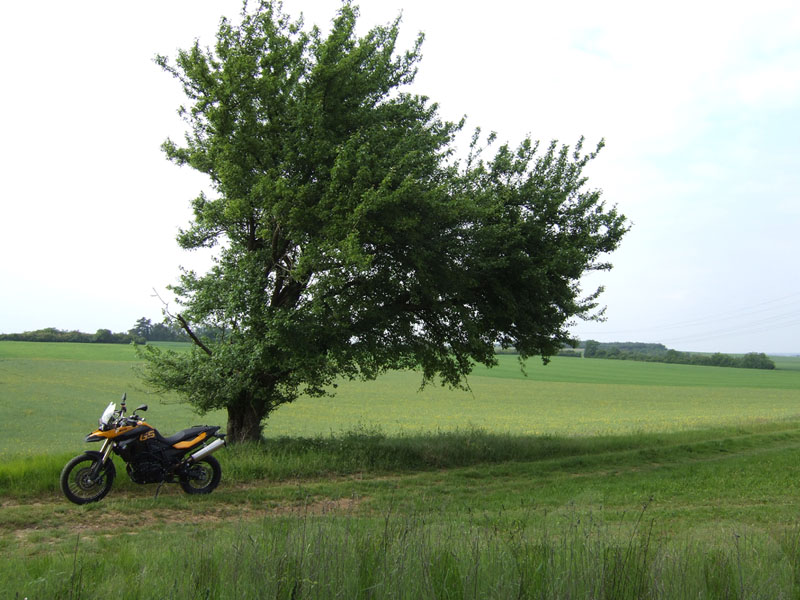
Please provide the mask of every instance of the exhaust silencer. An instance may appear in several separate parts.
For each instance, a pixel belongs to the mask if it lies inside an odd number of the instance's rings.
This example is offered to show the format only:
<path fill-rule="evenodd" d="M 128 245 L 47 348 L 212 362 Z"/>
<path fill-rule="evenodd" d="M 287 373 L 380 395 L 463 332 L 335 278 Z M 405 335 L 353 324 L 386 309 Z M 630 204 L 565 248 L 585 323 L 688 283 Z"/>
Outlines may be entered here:
<path fill-rule="evenodd" d="M 213 442 L 190 456 L 189 459 L 190 462 L 196 462 L 218 450 L 227 444 L 224 439 L 218 439 Z"/>

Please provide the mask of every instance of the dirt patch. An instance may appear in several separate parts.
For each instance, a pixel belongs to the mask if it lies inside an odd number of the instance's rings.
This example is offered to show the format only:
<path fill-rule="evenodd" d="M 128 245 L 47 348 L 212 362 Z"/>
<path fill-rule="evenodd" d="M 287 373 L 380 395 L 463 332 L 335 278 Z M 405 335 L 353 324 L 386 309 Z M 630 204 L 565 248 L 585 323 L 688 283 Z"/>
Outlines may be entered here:
<path fill-rule="evenodd" d="M 58 537 L 77 535 L 104 535 L 137 534 L 156 526 L 178 524 L 197 525 L 290 516 L 304 517 L 309 516 L 341 515 L 356 512 L 365 498 L 361 497 L 336 498 L 310 498 L 301 502 L 286 502 L 261 506 L 250 503 L 235 503 L 221 502 L 200 506 L 196 505 L 183 508 L 161 507 L 155 506 L 134 516 L 115 509 L 99 507 L 95 510 L 75 512 L 52 510 L 55 504 L 35 503 L 38 509 L 19 518 L 5 523 L 0 529 L 13 536 L 17 543 L 24 543 L 34 537 L 46 536 L 48 532 L 57 532 Z M 22 504 L 3 505 L 6 510 L 22 509 Z"/>
<path fill-rule="evenodd" d="M 343 498 L 336 500 L 325 499 L 298 504 L 279 506 L 267 510 L 267 513 L 277 516 L 282 515 L 323 515 L 332 513 L 337 514 L 353 512 L 357 509 L 364 500 L 363 496 L 356 498 Z"/>

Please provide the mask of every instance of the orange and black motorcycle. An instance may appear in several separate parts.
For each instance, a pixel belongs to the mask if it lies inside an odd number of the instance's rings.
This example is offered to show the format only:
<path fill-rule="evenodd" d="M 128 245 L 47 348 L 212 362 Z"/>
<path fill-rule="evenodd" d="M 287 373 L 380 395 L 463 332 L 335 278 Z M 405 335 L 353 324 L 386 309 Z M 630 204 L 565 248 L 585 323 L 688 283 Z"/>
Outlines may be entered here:
<path fill-rule="evenodd" d="M 60 478 L 61 489 L 69 500 L 77 504 L 85 504 L 101 500 L 111 489 L 116 473 L 111 455 L 112 451 L 125 461 L 128 474 L 136 484 L 177 482 L 188 494 L 207 494 L 216 488 L 221 478 L 221 465 L 211 454 L 225 445 L 224 434 L 218 433 L 219 426 L 193 426 L 166 438 L 135 413 L 147 410 L 147 404 L 137 407 L 131 416 L 125 416 L 127 395 L 123 395 L 119 411 L 112 401 L 99 419 L 99 428 L 85 437 L 87 442 L 103 441 L 100 451 L 88 451 L 70 460 L 63 469 Z"/>

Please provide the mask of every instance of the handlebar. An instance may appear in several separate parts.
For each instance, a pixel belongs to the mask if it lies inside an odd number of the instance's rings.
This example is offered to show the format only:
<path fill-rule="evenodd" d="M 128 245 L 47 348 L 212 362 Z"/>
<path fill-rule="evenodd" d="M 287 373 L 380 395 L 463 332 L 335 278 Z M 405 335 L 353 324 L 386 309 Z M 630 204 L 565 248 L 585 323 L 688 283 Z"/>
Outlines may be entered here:
<path fill-rule="evenodd" d="M 135 426 L 142 418 L 138 415 L 125 416 L 121 411 L 116 411 L 113 418 L 111 423 L 114 428 L 128 425 Z"/>

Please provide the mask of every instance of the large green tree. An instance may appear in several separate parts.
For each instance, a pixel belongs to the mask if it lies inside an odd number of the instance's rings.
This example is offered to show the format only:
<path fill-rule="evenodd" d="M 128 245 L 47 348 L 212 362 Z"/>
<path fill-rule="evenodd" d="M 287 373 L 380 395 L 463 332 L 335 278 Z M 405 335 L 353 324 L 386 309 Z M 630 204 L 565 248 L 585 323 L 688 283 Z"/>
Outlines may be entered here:
<path fill-rule="evenodd" d="M 157 63 L 181 82 L 188 101 L 180 110 L 190 128 L 182 144 L 168 140 L 163 148 L 171 161 L 194 168 L 210 177 L 214 197 L 200 196 L 193 202 L 194 220 L 177 238 L 183 249 L 215 248 L 215 263 L 207 273 L 184 272 L 173 289 L 180 309 L 174 317 L 195 341 L 193 352 L 176 353 L 147 346 L 145 378 L 159 390 L 177 390 L 200 411 L 227 408 L 229 437 L 236 441 L 258 438 L 270 411 L 304 394 L 318 396 L 330 391 L 338 377 L 370 379 L 389 369 L 418 368 L 423 380 L 460 385 L 475 363 L 495 364 L 495 345 L 514 346 L 522 356 L 550 356 L 571 339 L 567 328 L 574 317 L 596 318 L 598 291 L 583 296 L 578 281 L 589 270 L 610 268 L 601 258 L 617 246 L 627 227 L 624 217 L 602 203 L 599 191 L 587 189 L 583 169 L 596 154 L 552 143 L 544 149 L 527 139 L 515 149 L 502 145 L 491 158 L 480 158 L 489 143 L 475 134 L 468 159 L 455 161 L 453 139 L 463 125 L 442 121 L 429 99 L 401 92 L 414 79 L 423 36 L 406 52 L 396 51 L 399 21 L 374 28 L 360 38 L 355 32 L 358 9 L 345 1 L 326 35 L 284 15 L 278 2 L 262 1 L 237 24 L 222 19 L 213 50 L 196 44 L 172 60 L 158 56 Z M 213 338 L 196 335 L 200 329 L 217 331 Z"/>

